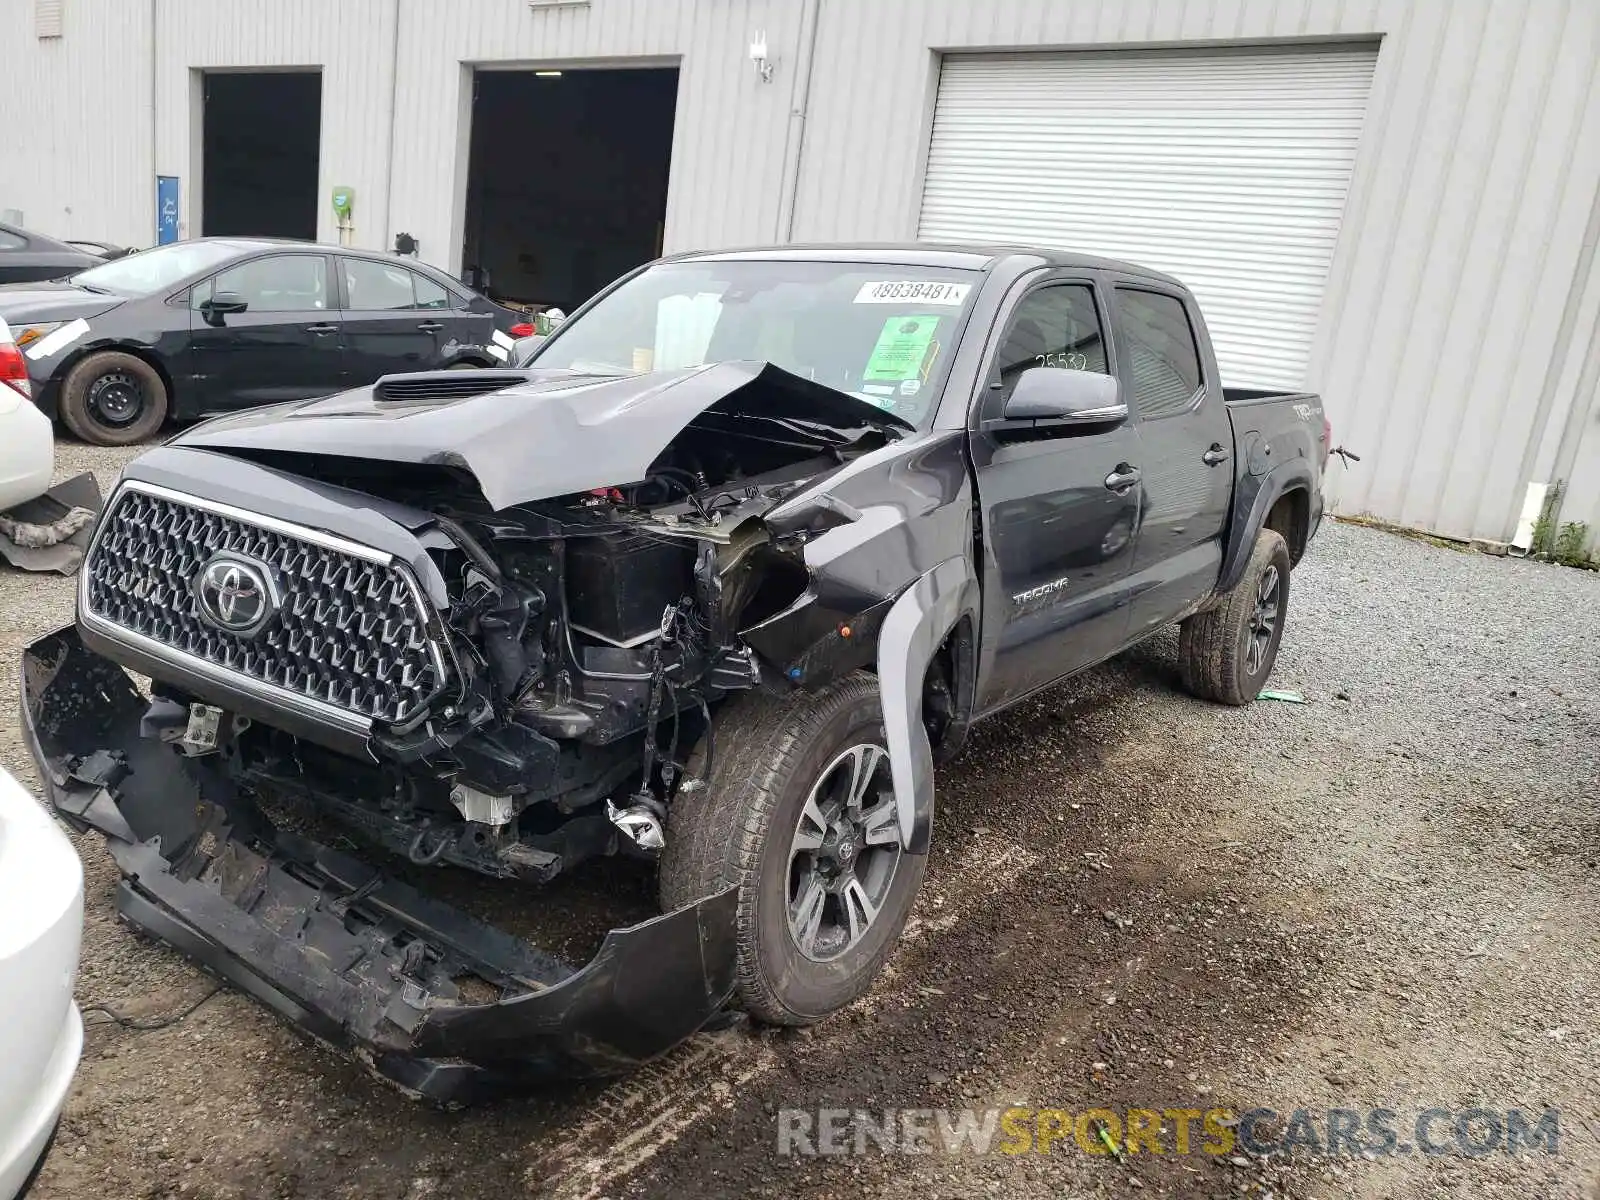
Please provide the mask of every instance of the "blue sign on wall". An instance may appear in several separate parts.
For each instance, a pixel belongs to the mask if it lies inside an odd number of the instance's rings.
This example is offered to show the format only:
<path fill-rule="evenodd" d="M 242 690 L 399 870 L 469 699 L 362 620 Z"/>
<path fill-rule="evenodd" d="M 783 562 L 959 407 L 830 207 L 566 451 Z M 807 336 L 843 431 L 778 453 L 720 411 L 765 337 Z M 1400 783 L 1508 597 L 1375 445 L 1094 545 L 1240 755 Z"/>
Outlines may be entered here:
<path fill-rule="evenodd" d="M 168 244 L 179 240 L 179 178 L 174 176 L 157 176 L 157 244 Z"/>

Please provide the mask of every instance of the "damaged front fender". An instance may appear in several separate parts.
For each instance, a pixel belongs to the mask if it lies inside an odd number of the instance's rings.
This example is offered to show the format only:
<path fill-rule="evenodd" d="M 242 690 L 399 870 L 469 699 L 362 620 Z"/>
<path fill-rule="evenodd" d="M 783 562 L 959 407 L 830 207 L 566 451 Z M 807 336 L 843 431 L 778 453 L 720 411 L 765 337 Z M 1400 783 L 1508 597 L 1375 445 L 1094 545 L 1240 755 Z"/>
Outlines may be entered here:
<path fill-rule="evenodd" d="M 923 716 L 924 683 L 930 666 L 941 645 L 963 615 L 976 612 L 978 587 L 967 557 L 953 557 L 924 574 L 893 603 L 879 632 L 877 666 L 885 732 L 893 783 L 898 827 L 903 847 L 911 853 L 928 853 L 934 802 L 933 754 Z"/>
<path fill-rule="evenodd" d="M 278 829 L 206 759 L 186 759 L 139 730 L 148 703 L 122 668 L 90 652 L 71 627 L 41 639 L 23 652 L 23 730 L 53 806 L 72 826 L 102 832 L 121 872 L 118 909 L 133 925 L 173 945 L 308 1033 L 350 1051 L 407 1092 L 440 1103 L 464 1103 L 548 1078 L 620 1074 L 656 1057 L 699 1029 L 728 1002 L 734 989 L 736 889 L 731 888 L 647 922 L 609 932 L 595 957 L 581 969 L 435 900 L 355 859 Z"/>
<path fill-rule="evenodd" d="M 923 709 L 932 663 L 964 615 L 976 620 L 980 590 L 971 565 L 973 543 L 971 482 L 962 434 L 956 432 L 904 439 L 867 455 L 786 500 L 763 519 L 779 540 L 804 535 L 804 559 L 811 585 L 790 607 L 741 634 L 787 678 L 803 686 L 818 686 L 846 671 L 869 665 L 877 670 L 901 845 L 912 853 L 927 853 L 934 806 L 933 751 Z M 949 680 L 957 691 L 970 687 L 970 678 Z"/>

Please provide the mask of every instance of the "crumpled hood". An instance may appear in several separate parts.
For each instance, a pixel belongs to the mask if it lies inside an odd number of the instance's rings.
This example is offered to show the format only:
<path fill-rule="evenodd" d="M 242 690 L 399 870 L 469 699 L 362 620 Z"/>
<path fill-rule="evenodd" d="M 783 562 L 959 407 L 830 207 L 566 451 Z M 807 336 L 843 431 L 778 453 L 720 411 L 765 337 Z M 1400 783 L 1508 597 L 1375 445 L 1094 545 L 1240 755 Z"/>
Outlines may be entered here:
<path fill-rule="evenodd" d="M 0 316 L 16 328 L 30 324 L 99 315 L 123 303 L 123 297 L 90 291 L 65 282 L 26 282 L 0 285 Z"/>
<path fill-rule="evenodd" d="M 583 376 L 531 369 L 526 381 L 498 391 L 465 397 L 415 400 L 382 400 L 368 387 L 320 399 L 274 406 L 210 420 L 173 440 L 172 444 L 222 452 L 321 455 L 456 467 L 473 474 L 488 502 L 496 509 L 644 479 L 663 450 L 693 419 L 713 410 L 728 418 L 766 417 L 813 422 L 843 431 L 902 431 L 914 426 L 866 402 L 765 363 L 729 362 L 691 369 L 621 377 Z"/>

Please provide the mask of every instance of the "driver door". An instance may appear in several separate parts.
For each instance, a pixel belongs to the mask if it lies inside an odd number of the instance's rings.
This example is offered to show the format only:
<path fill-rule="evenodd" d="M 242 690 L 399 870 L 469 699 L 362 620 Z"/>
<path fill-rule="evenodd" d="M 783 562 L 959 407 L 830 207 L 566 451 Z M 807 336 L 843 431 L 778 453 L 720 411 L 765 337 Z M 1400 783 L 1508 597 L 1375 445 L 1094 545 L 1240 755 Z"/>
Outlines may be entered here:
<path fill-rule="evenodd" d="M 979 703 L 984 710 L 1000 707 L 1117 652 L 1127 639 L 1131 608 L 1128 586 L 1143 506 L 1138 477 L 1140 437 L 1131 418 L 1110 429 L 1006 419 L 1004 407 L 1022 372 L 1033 370 L 1086 370 L 1115 376 L 1116 368 L 1105 333 L 1107 309 L 1097 279 L 1059 275 L 1027 287 L 1011 308 L 999 346 L 993 351 L 974 416 L 971 445 L 983 526 L 984 613 L 983 646 L 989 684 Z"/>
<path fill-rule="evenodd" d="M 257 257 L 227 269 L 190 289 L 189 393 L 198 403 L 184 406 L 192 411 L 215 411 L 325 395 L 341 389 L 344 350 L 339 309 L 333 302 L 328 258 L 325 254 L 294 252 Z M 243 302 L 243 311 L 218 311 L 214 302 L 225 298 L 226 303 Z"/>

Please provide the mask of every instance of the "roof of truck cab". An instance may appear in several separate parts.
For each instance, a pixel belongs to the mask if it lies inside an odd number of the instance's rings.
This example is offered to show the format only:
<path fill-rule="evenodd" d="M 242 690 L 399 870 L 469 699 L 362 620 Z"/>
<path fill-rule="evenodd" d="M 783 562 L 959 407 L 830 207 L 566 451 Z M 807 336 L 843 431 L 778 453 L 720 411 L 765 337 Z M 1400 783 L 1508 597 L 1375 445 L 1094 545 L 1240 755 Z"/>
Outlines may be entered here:
<path fill-rule="evenodd" d="M 1109 270 L 1143 277 L 1182 287 L 1181 281 L 1155 270 L 1128 262 L 1062 250 L 1022 245 L 992 244 L 914 243 L 827 243 L 762 246 L 680 254 L 665 261 L 824 261 L 936 267 L 989 271 L 1002 259 L 1021 256 L 1037 259 L 1046 267 L 1091 270 Z"/>

